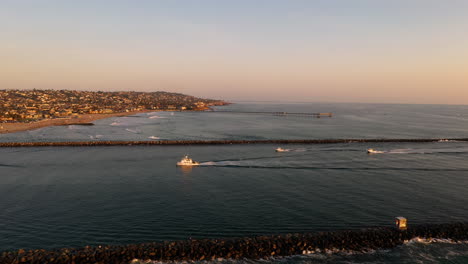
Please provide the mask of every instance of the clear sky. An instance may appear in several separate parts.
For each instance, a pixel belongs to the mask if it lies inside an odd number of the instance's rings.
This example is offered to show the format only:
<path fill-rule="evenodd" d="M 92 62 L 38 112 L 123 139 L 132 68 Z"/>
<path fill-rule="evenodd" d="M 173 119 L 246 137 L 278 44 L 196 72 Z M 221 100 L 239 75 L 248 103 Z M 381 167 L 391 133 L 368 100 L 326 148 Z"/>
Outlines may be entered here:
<path fill-rule="evenodd" d="M 199 96 L 235 100 L 323 101 L 468 104 L 468 1 L 460 0 L 196 0 L 0 0 L 0 89 L 53 89 L 167 91 L 180 92 Z"/>

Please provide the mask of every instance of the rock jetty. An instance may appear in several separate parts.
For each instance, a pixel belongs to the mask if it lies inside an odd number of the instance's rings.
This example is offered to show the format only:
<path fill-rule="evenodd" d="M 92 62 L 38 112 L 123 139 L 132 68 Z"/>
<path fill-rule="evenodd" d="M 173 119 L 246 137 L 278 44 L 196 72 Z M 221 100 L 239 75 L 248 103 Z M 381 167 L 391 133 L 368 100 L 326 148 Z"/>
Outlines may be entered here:
<path fill-rule="evenodd" d="M 391 227 L 379 227 L 356 230 L 346 230 L 327 232 L 306 233 L 223 239 L 208 239 L 150 243 L 119 246 L 102 246 L 92 247 L 88 246 L 80 249 L 66 248 L 54 250 L 25 250 L 21 249 L 17 251 L 0 253 L 0 263 L 9 264 L 29 263 L 33 264 L 40 263 L 58 264 L 73 263 L 77 264 L 86 263 L 130 263 L 133 259 L 164 261 L 194 261 L 222 259 L 239 259 L 243 258 L 258 259 L 280 256 L 285 256 L 323 252 L 327 250 L 340 251 L 366 252 L 371 250 L 392 248 L 401 245 L 405 242 L 414 238 L 451 239 L 455 241 L 463 241 L 468 239 L 468 223 L 450 223 L 441 224 L 414 225 L 405 230 L 401 230 Z"/>
<path fill-rule="evenodd" d="M 350 143 L 377 143 L 406 142 L 421 143 L 445 141 L 462 141 L 467 142 L 468 138 L 458 138 L 454 139 L 303 139 L 291 140 L 287 139 L 257 140 L 175 140 L 153 141 L 85 141 L 63 142 L 0 142 L 0 147 L 68 147 L 105 146 L 140 146 L 163 145 L 220 145 L 243 144 L 327 144 Z"/>

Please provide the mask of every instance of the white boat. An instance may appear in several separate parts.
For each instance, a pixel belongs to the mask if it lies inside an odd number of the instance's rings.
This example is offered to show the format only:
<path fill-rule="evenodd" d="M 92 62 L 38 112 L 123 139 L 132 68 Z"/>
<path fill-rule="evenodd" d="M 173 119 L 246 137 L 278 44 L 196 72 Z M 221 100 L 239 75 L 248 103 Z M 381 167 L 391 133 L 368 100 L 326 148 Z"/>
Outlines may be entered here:
<path fill-rule="evenodd" d="M 289 150 L 290 149 L 285 149 L 278 147 L 278 148 L 274 150 L 277 152 L 288 152 Z"/>
<path fill-rule="evenodd" d="M 384 151 L 381 151 L 375 150 L 371 148 L 369 148 L 368 150 L 367 148 L 367 153 L 370 154 L 375 154 L 384 153 Z"/>
<path fill-rule="evenodd" d="M 193 161 L 190 157 L 189 159 L 188 155 L 186 155 L 180 160 L 182 161 L 177 162 L 177 166 L 196 166 L 200 165 L 200 163 Z"/>

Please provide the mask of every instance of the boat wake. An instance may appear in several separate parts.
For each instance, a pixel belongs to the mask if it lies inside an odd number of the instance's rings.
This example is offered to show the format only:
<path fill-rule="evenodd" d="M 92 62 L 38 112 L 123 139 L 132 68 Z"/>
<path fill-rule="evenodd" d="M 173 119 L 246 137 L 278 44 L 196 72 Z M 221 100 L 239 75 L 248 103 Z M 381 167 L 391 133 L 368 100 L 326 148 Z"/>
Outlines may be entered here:
<path fill-rule="evenodd" d="M 226 167 L 245 167 L 243 166 L 242 166 L 242 162 L 238 161 L 217 161 L 219 162 L 214 161 L 211 161 L 207 162 L 202 162 L 198 165 L 203 166 L 209 166 Z"/>
<path fill-rule="evenodd" d="M 254 169 L 261 169 L 294 170 L 326 170 L 349 171 L 421 171 L 460 172 L 467 172 L 468 168 L 443 168 L 411 167 L 349 167 L 315 166 L 295 166 L 294 164 L 288 165 L 275 165 L 278 163 L 266 163 L 263 165 L 257 162 L 256 163 L 245 161 L 239 160 L 241 161 L 230 160 L 232 161 L 225 160 L 227 161 L 213 161 L 201 162 L 199 166 L 206 167 L 215 167 L 234 168 L 245 169 L 243 168 Z"/>
<path fill-rule="evenodd" d="M 24 166 L 17 165 L 5 164 L 0 164 L 0 167 L 5 167 L 20 168 L 24 168 Z"/>
<path fill-rule="evenodd" d="M 436 148 L 434 149 L 396 149 L 385 152 L 385 153 L 392 154 L 439 154 L 448 153 L 446 154 L 455 153 L 468 153 L 468 148 Z"/>

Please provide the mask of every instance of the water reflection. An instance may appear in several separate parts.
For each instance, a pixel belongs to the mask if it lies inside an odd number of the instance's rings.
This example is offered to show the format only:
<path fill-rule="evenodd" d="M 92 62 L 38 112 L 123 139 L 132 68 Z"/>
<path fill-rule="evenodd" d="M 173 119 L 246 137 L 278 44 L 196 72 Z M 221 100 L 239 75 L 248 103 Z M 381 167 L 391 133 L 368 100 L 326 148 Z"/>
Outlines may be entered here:
<path fill-rule="evenodd" d="M 190 174 L 192 171 L 193 167 L 191 166 L 181 166 L 179 167 L 182 172 L 184 175 L 185 176 L 190 175 Z"/>

